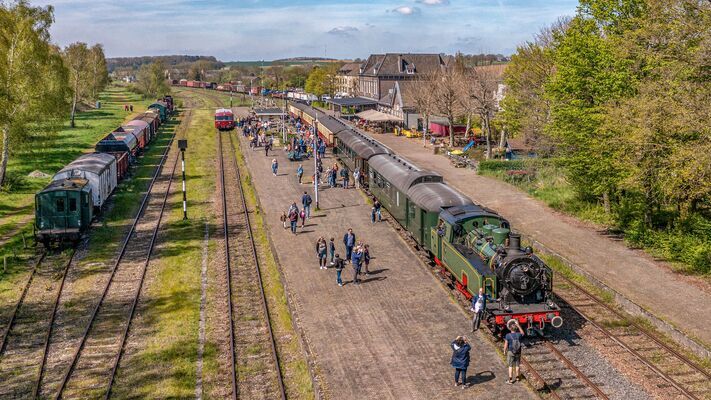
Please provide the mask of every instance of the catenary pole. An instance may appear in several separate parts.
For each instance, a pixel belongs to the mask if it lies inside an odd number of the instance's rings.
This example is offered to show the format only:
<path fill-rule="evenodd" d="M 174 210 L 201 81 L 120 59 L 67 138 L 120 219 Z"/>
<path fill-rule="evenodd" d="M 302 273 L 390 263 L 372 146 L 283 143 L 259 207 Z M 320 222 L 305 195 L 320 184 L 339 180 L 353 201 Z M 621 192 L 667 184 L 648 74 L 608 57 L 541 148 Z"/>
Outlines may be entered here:
<path fill-rule="evenodd" d="M 318 121 L 317 117 L 314 121 L 314 135 L 313 139 L 314 157 L 314 182 L 315 204 L 316 204 L 315 209 L 319 211 L 319 193 L 318 164 L 318 148 L 317 150 L 318 142 Z"/>

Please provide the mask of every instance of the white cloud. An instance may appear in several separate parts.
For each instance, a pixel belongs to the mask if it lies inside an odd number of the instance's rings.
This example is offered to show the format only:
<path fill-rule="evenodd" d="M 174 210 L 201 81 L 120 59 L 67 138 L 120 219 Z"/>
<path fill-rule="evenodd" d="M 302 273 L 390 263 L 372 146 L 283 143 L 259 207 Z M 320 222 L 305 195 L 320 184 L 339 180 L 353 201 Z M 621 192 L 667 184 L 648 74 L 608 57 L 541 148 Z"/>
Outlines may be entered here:
<path fill-rule="evenodd" d="M 430 6 L 443 5 L 449 5 L 449 0 L 416 0 L 416 2 L 422 4 Z"/>
<path fill-rule="evenodd" d="M 358 32 L 359 32 L 359 29 L 353 26 L 340 26 L 332 29 L 328 31 L 329 34 L 343 36 L 349 36 Z"/>
<path fill-rule="evenodd" d="M 421 10 L 417 7 L 403 6 L 399 6 L 391 11 L 396 12 L 403 15 L 412 15 L 419 14 Z"/>

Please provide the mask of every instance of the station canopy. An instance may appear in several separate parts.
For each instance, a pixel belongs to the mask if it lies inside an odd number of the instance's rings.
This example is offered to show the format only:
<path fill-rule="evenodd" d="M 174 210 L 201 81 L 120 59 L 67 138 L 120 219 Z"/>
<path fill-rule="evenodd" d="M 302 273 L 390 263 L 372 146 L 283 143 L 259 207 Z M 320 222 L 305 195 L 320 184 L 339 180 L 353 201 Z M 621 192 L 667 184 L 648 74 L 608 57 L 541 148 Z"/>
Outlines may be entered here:
<path fill-rule="evenodd" d="M 328 103 L 343 107 L 352 107 L 369 106 L 373 106 L 377 105 L 377 101 L 360 97 L 344 97 L 346 98 L 332 99 L 327 100 L 327 104 Z"/>
<path fill-rule="evenodd" d="M 256 116 L 259 117 L 268 117 L 275 116 L 280 117 L 286 115 L 285 111 L 283 109 L 274 107 L 276 108 L 256 108 L 254 111 Z"/>
<path fill-rule="evenodd" d="M 366 110 L 355 115 L 360 118 L 368 121 L 377 122 L 402 122 L 402 119 L 389 114 L 374 110 Z"/>

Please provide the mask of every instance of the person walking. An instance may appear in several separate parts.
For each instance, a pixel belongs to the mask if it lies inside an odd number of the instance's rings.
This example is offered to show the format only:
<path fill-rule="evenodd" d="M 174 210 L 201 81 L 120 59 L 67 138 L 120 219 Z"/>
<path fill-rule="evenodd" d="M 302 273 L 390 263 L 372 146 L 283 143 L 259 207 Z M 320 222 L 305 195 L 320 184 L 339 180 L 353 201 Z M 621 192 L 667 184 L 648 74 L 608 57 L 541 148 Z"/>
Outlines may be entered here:
<path fill-rule="evenodd" d="M 304 171 L 303 165 L 301 164 L 298 165 L 296 172 L 299 184 L 302 184 L 302 179 Z"/>
<path fill-rule="evenodd" d="M 306 218 L 310 218 L 310 207 L 312 203 L 312 198 L 305 190 L 302 196 L 302 203 L 303 209 L 305 213 Z"/>
<path fill-rule="evenodd" d="M 362 246 L 362 250 L 363 254 L 362 258 L 365 268 L 364 272 L 366 276 L 370 275 L 369 269 L 369 265 L 371 258 L 368 244 L 366 244 Z"/>
<path fill-rule="evenodd" d="M 322 236 L 318 238 L 316 245 L 316 250 L 318 258 L 319 264 L 320 269 L 327 269 L 326 265 L 327 253 L 327 241 Z"/>
<path fill-rule="evenodd" d="M 349 184 L 349 172 L 347 168 L 345 167 L 341 170 L 340 175 L 343 180 L 343 188 L 346 189 L 348 188 Z"/>
<path fill-rule="evenodd" d="M 359 285 L 360 281 L 359 277 L 361 270 L 363 253 L 362 252 L 362 248 L 359 246 L 353 250 L 351 258 L 351 263 L 354 270 L 354 276 L 353 280 L 354 284 Z"/>
<path fill-rule="evenodd" d="M 461 375 L 461 380 L 462 390 L 466 385 L 466 374 L 470 361 L 470 352 L 471 348 L 466 337 L 462 336 L 458 336 L 451 344 L 452 351 L 453 351 L 451 359 L 451 366 L 455 368 L 455 372 L 454 376 L 455 380 L 455 387 L 460 385 L 459 380 Z"/>
<path fill-rule="evenodd" d="M 505 337 L 503 350 L 506 355 L 506 357 L 508 368 L 508 384 L 512 384 L 519 379 L 520 374 L 519 370 L 522 345 L 521 340 L 525 333 L 516 319 L 510 321 L 507 325 L 511 331 Z"/>
<path fill-rule="evenodd" d="M 337 278 L 337 282 L 338 286 L 342 287 L 343 286 L 342 277 L 342 272 L 345 266 L 344 260 L 340 258 L 340 254 L 336 254 L 335 257 L 334 261 L 334 265 L 336 272 Z"/>
<path fill-rule="evenodd" d="M 357 189 L 361 188 L 360 187 L 360 178 L 361 174 L 359 169 L 355 169 L 354 173 L 353 171 L 354 183 L 354 187 Z"/>
<path fill-rule="evenodd" d="M 287 225 L 288 217 L 286 212 L 283 212 L 281 216 L 280 217 L 280 221 L 282 222 L 284 230 L 285 229 L 287 228 Z"/>
<path fill-rule="evenodd" d="M 265 156 L 269 157 L 268 156 L 268 153 L 271 148 L 272 145 L 271 142 L 267 142 L 264 147 L 265 149 Z"/>
<path fill-rule="evenodd" d="M 288 217 L 290 224 L 292 234 L 296 234 L 298 220 L 299 216 L 298 210 L 294 203 L 293 208 L 290 208 L 288 213 Z"/>
<path fill-rule="evenodd" d="M 472 305 L 471 309 L 474 313 L 472 321 L 472 333 L 478 330 L 480 326 L 481 321 L 485 313 L 486 309 L 486 304 L 488 296 L 484 293 L 484 288 L 479 288 L 478 295 L 472 298 Z"/>
<path fill-rule="evenodd" d="M 377 216 L 377 221 L 380 222 L 382 221 L 382 210 L 381 212 L 382 205 L 377 198 L 374 198 L 373 208 L 375 209 L 375 216 Z"/>
<path fill-rule="evenodd" d="M 300 212 L 299 216 L 301 220 L 301 228 L 303 229 L 305 225 L 306 215 L 306 213 L 304 209 L 303 208 Z"/>
<path fill-rule="evenodd" d="M 274 160 L 273 158 L 271 166 L 272 170 L 274 176 L 277 176 L 278 168 L 278 162 L 275 158 Z"/>
<path fill-rule="evenodd" d="M 335 238 L 331 237 L 329 242 L 329 246 L 330 262 L 332 264 L 334 263 L 335 245 Z"/>
<path fill-rule="evenodd" d="M 343 241 L 346 251 L 346 252 L 345 256 L 347 261 L 350 261 L 352 254 L 353 249 L 356 243 L 356 237 L 353 231 L 350 227 L 345 235 L 344 234 Z"/>

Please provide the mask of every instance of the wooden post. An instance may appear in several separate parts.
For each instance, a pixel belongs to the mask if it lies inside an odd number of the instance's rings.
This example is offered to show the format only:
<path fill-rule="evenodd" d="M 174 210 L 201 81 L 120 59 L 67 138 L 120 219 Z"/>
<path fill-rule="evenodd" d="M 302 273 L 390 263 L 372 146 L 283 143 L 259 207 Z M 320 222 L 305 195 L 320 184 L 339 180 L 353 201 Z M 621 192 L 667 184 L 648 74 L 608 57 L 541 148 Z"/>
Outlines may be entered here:
<path fill-rule="evenodd" d="M 23 249 L 27 249 L 26 238 L 25 240 L 24 232 L 21 232 L 22 239 L 23 243 Z"/>

